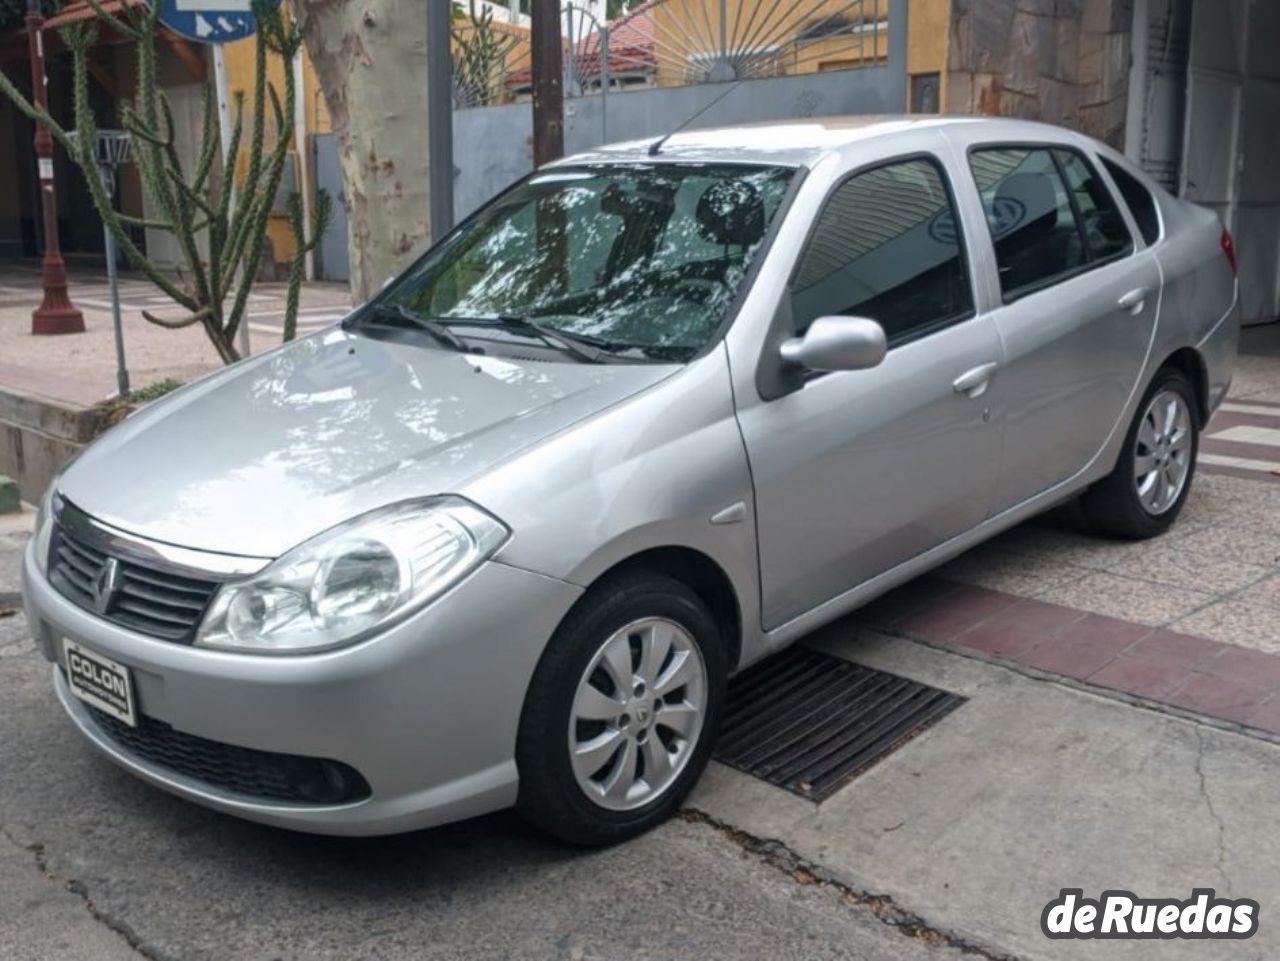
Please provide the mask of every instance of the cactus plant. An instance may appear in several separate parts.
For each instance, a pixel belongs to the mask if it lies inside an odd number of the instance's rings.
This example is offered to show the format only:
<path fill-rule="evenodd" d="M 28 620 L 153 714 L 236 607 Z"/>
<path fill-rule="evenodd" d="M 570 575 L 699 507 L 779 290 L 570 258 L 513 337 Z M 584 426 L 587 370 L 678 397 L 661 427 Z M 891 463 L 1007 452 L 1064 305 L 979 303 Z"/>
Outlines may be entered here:
<path fill-rule="evenodd" d="M 220 178 L 213 175 L 220 140 L 212 89 L 205 85 L 201 136 L 192 170 L 185 169 L 175 145 L 175 124 L 167 96 L 156 84 L 156 44 L 161 4 L 122 7 L 117 18 L 105 13 L 97 0 L 88 0 L 98 17 L 68 24 L 58 30 L 73 58 L 75 131 L 69 131 L 28 99 L 0 71 L 0 88 L 27 116 L 46 127 L 54 139 L 81 168 L 96 210 L 129 262 L 187 314 L 174 320 L 144 310 L 144 318 L 166 329 L 201 325 L 224 364 L 240 359 L 235 337 L 245 316 L 255 271 L 263 250 L 268 220 L 287 160 L 296 102 L 292 65 L 302 43 L 301 32 L 268 0 L 252 0 L 257 23 L 251 120 L 243 183 L 233 185 L 241 152 L 245 98 L 241 91 L 235 97 L 235 118 Z M 133 41 L 138 56 L 135 102 L 121 104 L 121 125 L 133 137 L 133 157 L 156 220 L 139 219 L 116 212 L 98 174 L 95 156 L 96 126 L 88 95 L 88 57 L 102 23 Z M 311 237 L 303 233 L 300 199 L 289 198 L 290 222 L 298 252 L 291 266 L 284 339 L 295 334 L 298 296 L 305 254 L 315 247 L 328 222 L 330 199 L 319 191 Z M 173 234 L 181 254 L 182 267 L 176 278 L 160 268 L 139 249 L 126 228 L 140 226 Z M 281 59 L 285 87 L 283 100 L 266 78 L 268 54 Z M 268 104 L 274 124 L 275 146 L 266 149 Z"/>

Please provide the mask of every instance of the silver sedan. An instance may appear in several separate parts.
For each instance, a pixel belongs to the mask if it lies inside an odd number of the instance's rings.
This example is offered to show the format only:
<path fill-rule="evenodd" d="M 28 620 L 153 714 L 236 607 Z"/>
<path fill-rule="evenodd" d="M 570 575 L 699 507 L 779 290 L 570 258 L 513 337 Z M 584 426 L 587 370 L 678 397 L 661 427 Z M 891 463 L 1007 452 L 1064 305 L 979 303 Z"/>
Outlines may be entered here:
<path fill-rule="evenodd" d="M 1061 129 L 1015 121 L 847 119 L 704 131 L 598 149 L 539 170 L 486 205 L 338 326 L 206 377 L 139 412 L 88 448 L 53 484 L 25 561 L 26 603 L 59 700 L 79 732 L 121 766 L 155 785 L 210 807 L 274 825 L 339 835 L 408 831 L 513 805 L 546 830 L 580 844 L 610 843 L 650 827 L 673 812 L 709 761 L 730 674 L 1011 525 L 1077 495 L 1099 529 L 1124 538 L 1153 537 L 1174 523 L 1192 482 L 1199 433 L 1229 387 L 1238 333 L 1234 249 L 1215 215 L 1173 198 L 1108 147 Z"/>

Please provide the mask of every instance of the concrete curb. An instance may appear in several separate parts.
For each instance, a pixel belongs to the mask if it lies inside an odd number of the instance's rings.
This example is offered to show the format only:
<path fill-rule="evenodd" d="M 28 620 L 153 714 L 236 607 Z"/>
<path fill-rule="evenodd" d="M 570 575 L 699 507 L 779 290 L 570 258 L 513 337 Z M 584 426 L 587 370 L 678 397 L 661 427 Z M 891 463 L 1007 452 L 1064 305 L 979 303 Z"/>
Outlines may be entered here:
<path fill-rule="evenodd" d="M 21 498 L 33 503 L 37 501 L 61 466 L 108 425 L 107 414 L 100 409 L 79 407 L 24 392 L 8 387 L 0 387 L 0 473 L 11 477 Z M 0 513 L 4 513 L 6 501 L 4 487 L 0 482 Z"/>

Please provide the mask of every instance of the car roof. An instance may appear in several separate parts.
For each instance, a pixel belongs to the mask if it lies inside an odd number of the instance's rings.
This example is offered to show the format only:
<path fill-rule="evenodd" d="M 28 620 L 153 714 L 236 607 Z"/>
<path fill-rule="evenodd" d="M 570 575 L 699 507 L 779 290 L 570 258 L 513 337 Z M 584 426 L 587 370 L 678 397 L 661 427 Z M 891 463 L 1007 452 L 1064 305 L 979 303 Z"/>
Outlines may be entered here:
<path fill-rule="evenodd" d="M 771 164 L 787 166 L 810 166 L 827 154 L 838 153 L 845 148 L 912 129 L 931 128 L 941 129 L 954 128 L 990 128 L 991 137 L 1003 140 L 1069 140 L 1079 136 L 1064 128 L 1032 121 L 976 117 L 851 115 L 762 122 L 680 131 L 668 136 L 656 157 L 649 153 L 658 136 L 600 146 L 556 161 L 554 166 L 608 162 L 727 162 Z"/>

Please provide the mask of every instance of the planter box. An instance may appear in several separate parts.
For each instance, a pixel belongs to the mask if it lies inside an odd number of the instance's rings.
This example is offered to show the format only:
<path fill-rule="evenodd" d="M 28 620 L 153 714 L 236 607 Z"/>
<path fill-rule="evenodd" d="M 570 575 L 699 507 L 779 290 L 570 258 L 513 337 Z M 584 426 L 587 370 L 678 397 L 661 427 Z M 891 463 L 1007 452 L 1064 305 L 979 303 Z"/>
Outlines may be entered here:
<path fill-rule="evenodd" d="M 118 419 L 120 415 L 109 416 L 101 409 L 80 407 L 29 394 L 9 388 L 0 388 L 0 474 L 9 476 L 15 481 L 23 499 L 33 503 L 39 499 L 58 470 L 87 443 Z"/>

